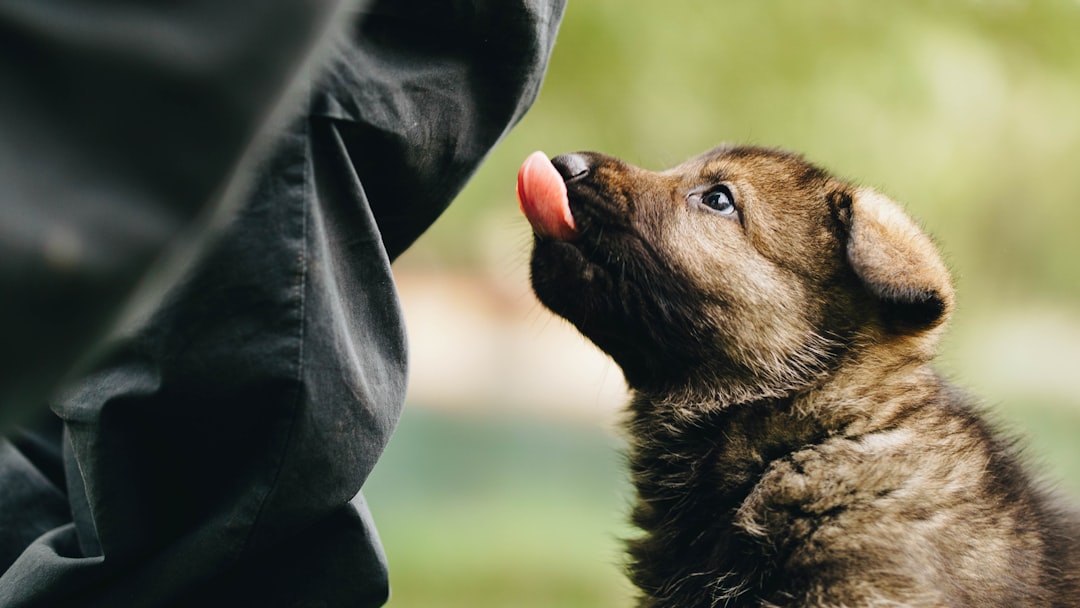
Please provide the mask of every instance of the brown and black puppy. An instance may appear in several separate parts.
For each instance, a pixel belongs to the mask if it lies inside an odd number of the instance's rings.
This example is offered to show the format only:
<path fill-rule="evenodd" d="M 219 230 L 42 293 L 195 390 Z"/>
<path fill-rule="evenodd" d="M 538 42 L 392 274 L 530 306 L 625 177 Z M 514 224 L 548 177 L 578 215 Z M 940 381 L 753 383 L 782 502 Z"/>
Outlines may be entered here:
<path fill-rule="evenodd" d="M 620 365 L 635 395 L 629 407 L 630 461 L 638 498 L 632 519 L 644 534 L 630 543 L 630 576 L 642 592 L 640 606 L 688 608 L 702 606 L 1080 606 L 1080 527 L 1029 476 L 1011 444 L 982 419 L 970 399 L 945 382 L 930 367 L 938 337 L 954 303 L 949 274 L 932 243 L 895 203 L 877 192 L 841 181 L 793 154 L 754 147 L 724 147 L 657 174 L 595 153 L 529 158 L 519 178 L 519 197 L 536 235 L 531 267 L 533 287 L 542 303 L 572 323 Z"/>

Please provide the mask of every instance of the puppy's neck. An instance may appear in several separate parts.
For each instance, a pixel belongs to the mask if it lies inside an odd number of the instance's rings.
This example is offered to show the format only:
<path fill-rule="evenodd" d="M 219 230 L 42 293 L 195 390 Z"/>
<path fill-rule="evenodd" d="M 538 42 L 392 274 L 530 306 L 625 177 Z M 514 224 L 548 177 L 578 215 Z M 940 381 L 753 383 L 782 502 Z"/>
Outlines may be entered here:
<path fill-rule="evenodd" d="M 931 367 L 929 352 L 911 349 L 906 350 L 884 347 L 870 347 L 861 350 L 817 385 L 793 395 L 791 401 L 792 410 L 801 416 L 815 419 L 834 432 L 849 435 L 860 435 L 888 427 L 908 412 L 935 402 L 934 395 L 945 389 L 946 384 Z"/>
<path fill-rule="evenodd" d="M 896 412 L 925 401 L 924 387 L 937 387 L 942 383 L 929 364 L 935 354 L 939 331 L 934 331 L 912 336 L 892 336 L 876 327 L 850 342 L 836 344 L 839 349 L 788 375 L 783 382 L 755 384 L 752 377 L 718 375 L 713 381 L 703 382 L 699 378 L 659 389 L 634 389 L 630 410 L 632 418 L 648 425 L 702 427 L 729 420 L 732 411 L 745 409 L 751 412 L 766 410 L 790 411 L 795 418 L 813 420 L 813 424 L 837 433 L 854 425 L 854 432 L 865 432 L 888 424 Z M 816 348 L 812 352 L 827 353 L 825 348 Z"/>

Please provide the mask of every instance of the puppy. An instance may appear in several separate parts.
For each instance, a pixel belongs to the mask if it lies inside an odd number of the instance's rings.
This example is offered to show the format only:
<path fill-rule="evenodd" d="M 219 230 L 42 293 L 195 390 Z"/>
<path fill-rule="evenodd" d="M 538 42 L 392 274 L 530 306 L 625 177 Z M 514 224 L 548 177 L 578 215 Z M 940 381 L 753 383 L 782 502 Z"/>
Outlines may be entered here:
<path fill-rule="evenodd" d="M 643 534 L 629 543 L 629 573 L 644 607 L 787 606 L 973 606 L 977 607 L 1080 606 L 1080 524 L 1032 479 L 1009 441 L 984 420 L 971 400 L 936 374 L 929 365 L 955 297 L 948 272 L 933 244 L 899 206 L 881 194 L 840 180 L 794 154 L 755 147 L 721 147 L 659 174 L 595 153 L 529 157 L 518 176 L 518 199 L 535 232 L 530 279 L 540 302 L 566 319 L 618 363 L 633 393 L 628 415 L 629 461 L 638 499 L 631 517 Z"/>

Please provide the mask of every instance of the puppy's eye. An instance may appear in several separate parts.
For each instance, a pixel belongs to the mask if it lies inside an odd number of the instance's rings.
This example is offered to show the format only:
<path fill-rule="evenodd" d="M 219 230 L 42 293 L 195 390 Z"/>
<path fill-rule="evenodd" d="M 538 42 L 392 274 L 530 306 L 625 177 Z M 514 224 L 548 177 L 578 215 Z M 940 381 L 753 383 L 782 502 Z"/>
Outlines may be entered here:
<path fill-rule="evenodd" d="M 732 194 L 727 187 L 721 186 L 706 193 L 702 198 L 702 203 L 711 209 L 722 215 L 734 215 L 737 211 L 734 203 Z"/>

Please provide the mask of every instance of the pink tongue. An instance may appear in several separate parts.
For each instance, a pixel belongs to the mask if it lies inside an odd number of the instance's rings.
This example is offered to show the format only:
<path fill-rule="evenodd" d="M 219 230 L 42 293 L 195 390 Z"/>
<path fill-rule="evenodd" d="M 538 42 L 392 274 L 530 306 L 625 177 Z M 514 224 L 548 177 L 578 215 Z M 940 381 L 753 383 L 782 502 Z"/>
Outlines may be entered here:
<path fill-rule="evenodd" d="M 565 182 L 545 154 L 539 151 L 533 153 L 525 161 L 518 172 L 517 193 L 521 209 L 537 234 L 561 240 L 571 239 L 576 233 L 576 226 L 570 210 Z"/>

